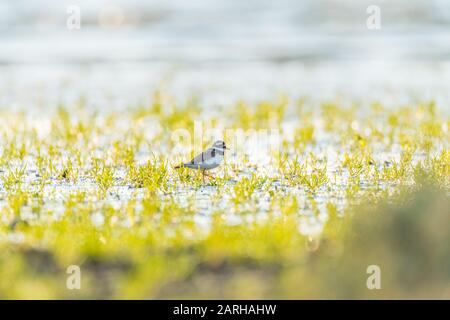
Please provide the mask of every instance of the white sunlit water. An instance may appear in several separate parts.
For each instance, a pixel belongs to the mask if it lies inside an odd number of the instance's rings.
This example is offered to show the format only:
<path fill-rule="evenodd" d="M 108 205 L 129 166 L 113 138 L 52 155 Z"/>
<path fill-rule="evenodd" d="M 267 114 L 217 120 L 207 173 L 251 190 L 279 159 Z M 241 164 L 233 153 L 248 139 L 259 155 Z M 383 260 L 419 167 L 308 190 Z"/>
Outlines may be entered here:
<path fill-rule="evenodd" d="M 131 105 L 148 101 L 151 91 L 162 84 L 181 100 L 195 94 L 200 96 L 209 108 L 240 99 L 256 100 L 276 96 L 281 92 L 296 96 L 304 95 L 323 100 L 339 96 L 364 100 L 375 99 L 394 103 L 417 99 L 434 99 L 443 103 L 448 101 L 450 77 L 450 2 L 440 0 L 382 1 L 377 2 L 381 9 L 381 30 L 368 30 L 366 26 L 367 8 L 372 1 L 307 0 L 303 1 L 287 0 L 275 1 L 199 0 L 183 2 L 171 0 L 141 1 L 74 1 L 26 0 L 12 1 L 2 0 L 0 4 L 0 107 L 38 110 L 49 108 L 63 102 L 69 104 L 83 94 L 90 102 L 90 107 L 126 108 Z M 69 31 L 66 26 L 68 5 L 78 5 L 81 11 L 81 30 Z"/>

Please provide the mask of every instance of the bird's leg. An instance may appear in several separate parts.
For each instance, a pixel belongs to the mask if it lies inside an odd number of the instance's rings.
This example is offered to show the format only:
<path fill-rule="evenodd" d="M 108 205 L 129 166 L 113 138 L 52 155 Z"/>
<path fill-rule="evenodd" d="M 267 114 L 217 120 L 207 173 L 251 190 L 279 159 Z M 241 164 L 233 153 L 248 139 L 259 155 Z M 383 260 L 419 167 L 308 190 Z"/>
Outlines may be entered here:
<path fill-rule="evenodd" d="M 205 182 L 205 170 L 203 170 L 205 169 L 201 170 L 202 174 L 202 181 L 204 185 Z"/>
<path fill-rule="evenodd" d="M 206 174 L 206 169 L 205 171 L 205 176 L 209 178 L 215 178 L 213 176 L 207 173 Z"/>

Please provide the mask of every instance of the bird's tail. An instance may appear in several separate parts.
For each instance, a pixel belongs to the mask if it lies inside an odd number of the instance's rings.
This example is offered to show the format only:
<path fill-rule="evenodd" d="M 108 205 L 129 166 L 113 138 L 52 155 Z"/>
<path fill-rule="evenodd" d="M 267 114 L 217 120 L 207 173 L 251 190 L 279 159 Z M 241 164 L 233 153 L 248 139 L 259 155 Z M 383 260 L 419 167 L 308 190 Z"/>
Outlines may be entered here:
<path fill-rule="evenodd" d="M 179 169 L 183 167 L 183 165 L 177 165 L 179 166 L 175 166 L 174 169 Z"/>

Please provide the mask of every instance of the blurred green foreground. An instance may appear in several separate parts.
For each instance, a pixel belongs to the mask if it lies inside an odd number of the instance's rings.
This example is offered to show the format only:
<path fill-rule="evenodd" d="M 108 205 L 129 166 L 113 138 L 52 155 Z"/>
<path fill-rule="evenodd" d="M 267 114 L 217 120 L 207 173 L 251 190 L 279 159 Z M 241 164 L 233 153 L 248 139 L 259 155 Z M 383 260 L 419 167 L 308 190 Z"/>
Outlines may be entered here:
<path fill-rule="evenodd" d="M 316 299 L 329 298 L 387 298 L 450 299 L 450 201 L 447 193 L 433 185 L 426 183 L 381 201 L 375 206 L 361 206 L 353 208 L 350 219 L 343 219 L 332 215 L 321 237 L 314 239 L 301 236 L 289 215 L 250 225 L 224 226 L 218 217 L 210 235 L 201 240 L 194 240 L 187 234 L 175 229 L 177 236 L 166 242 L 156 242 L 160 230 L 155 226 L 155 235 L 140 236 L 140 228 L 116 235 L 116 241 L 112 237 L 103 251 L 97 248 L 102 240 L 96 238 L 96 231 L 92 229 L 92 240 L 81 239 L 76 227 L 68 230 L 61 224 L 62 233 L 58 235 L 60 243 L 53 254 L 48 250 L 21 245 L 13 246 L 2 245 L 0 261 L 0 297 L 9 299 L 22 298 L 182 298 L 258 298 Z M 70 290 L 66 288 L 65 260 L 72 260 L 78 253 L 73 252 L 77 241 L 82 247 L 79 258 L 81 271 L 81 290 Z M 366 285 L 368 277 L 367 268 L 371 265 L 379 266 L 381 273 L 381 289 L 369 290 Z"/>
<path fill-rule="evenodd" d="M 366 110 L 356 106 L 345 107 L 335 103 L 324 103 L 318 106 L 284 99 L 251 105 L 240 103 L 215 114 L 191 104 L 176 107 L 174 100 L 156 95 L 155 102 L 120 114 L 93 114 L 82 106 L 59 109 L 51 118 L 35 119 L 24 114 L 5 111 L 1 118 L 0 197 L 0 299 L 268 299 L 389 298 L 450 299 L 450 183 L 449 120 L 433 103 L 393 108 L 376 103 Z M 280 157 L 272 156 L 269 164 L 250 163 L 245 154 L 240 158 L 227 157 L 213 179 L 203 183 L 200 174 L 187 170 L 173 170 L 187 155 L 167 155 L 167 148 L 174 146 L 173 131 L 193 132 L 195 120 L 202 119 L 211 126 L 254 130 L 275 127 L 286 131 L 280 144 Z M 74 271 L 79 270 L 80 287 L 73 286 Z M 185 141 L 185 150 L 192 150 L 191 141 Z M 319 229 L 309 222 L 324 221 Z M 233 149 L 233 139 L 225 137 Z"/>

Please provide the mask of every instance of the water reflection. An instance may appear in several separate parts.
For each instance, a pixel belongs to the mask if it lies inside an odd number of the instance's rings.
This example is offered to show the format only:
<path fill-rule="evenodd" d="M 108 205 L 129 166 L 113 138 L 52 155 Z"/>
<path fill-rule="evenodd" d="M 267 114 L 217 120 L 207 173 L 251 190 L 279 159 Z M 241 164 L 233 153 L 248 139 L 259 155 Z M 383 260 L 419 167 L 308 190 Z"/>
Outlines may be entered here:
<path fill-rule="evenodd" d="M 109 1 L 60 1 L 57 6 L 51 1 L 4 1 L 0 2 L 0 62 L 4 64 L 15 63 L 88 63 L 128 61 L 159 61 L 185 63 L 267 61 L 278 62 L 297 60 L 350 59 L 396 59 L 404 57 L 418 59 L 448 59 L 450 51 L 450 2 L 437 0 L 393 1 L 379 1 L 382 17 L 382 29 L 373 33 L 366 28 L 367 8 L 373 1 L 306 0 L 301 2 L 292 0 L 273 1 L 265 0 L 252 1 L 200 0 L 186 2 L 172 1 L 115 1 L 113 6 Z M 82 30 L 69 32 L 66 27 L 67 5 L 79 5 L 82 15 Z"/>

